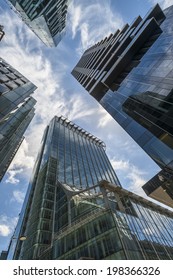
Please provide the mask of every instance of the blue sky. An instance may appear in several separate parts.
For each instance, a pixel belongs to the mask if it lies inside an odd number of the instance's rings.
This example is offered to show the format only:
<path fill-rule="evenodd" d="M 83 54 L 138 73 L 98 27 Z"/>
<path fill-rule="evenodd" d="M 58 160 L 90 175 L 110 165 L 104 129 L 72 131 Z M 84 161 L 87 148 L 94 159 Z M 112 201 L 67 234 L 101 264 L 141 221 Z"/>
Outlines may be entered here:
<path fill-rule="evenodd" d="M 5 1 L 1 0 L 0 5 L 0 24 L 4 25 L 6 35 L 0 45 L 0 56 L 35 84 L 38 88 L 33 96 L 37 100 L 36 111 L 36 115 L 25 134 L 25 139 L 2 182 L 0 184 L 0 251 L 7 248 L 19 215 L 28 184 L 34 162 L 39 146 L 44 129 L 54 115 L 63 115 L 104 141 L 107 147 L 107 153 L 121 182 L 123 187 L 144 196 L 141 186 L 159 171 L 158 167 L 142 150 L 121 128 L 98 103 L 94 100 L 70 74 L 82 54 L 88 47 L 112 33 L 118 28 L 122 28 L 125 23 L 131 23 L 135 17 L 139 15 L 144 16 L 151 7 L 157 2 L 159 2 L 163 8 L 173 4 L 173 0 L 163 0 L 157 1 L 153 0 L 72 0 L 69 8 L 66 35 L 56 48 L 47 48 L 29 29 L 8 6 Z"/>

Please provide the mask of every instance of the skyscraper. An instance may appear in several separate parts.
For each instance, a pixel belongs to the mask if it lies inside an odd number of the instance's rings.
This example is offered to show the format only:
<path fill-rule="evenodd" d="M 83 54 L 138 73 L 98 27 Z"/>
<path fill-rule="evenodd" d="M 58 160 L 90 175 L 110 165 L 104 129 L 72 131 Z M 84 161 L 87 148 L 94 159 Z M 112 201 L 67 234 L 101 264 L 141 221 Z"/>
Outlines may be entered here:
<path fill-rule="evenodd" d="M 8 252 L 8 259 L 82 259 L 86 258 L 93 259 L 173 259 L 173 241 L 172 237 L 173 213 L 122 188 L 105 152 L 105 144 L 100 140 L 62 116 L 53 118 L 44 133 L 37 159 L 22 210 L 19 217 L 19 221 L 11 241 Z"/>
<path fill-rule="evenodd" d="M 130 26 L 127 23 L 121 31 L 118 30 L 113 34 L 86 50 L 74 69 L 73 68 L 72 74 L 78 81 L 112 116 L 162 169 L 161 173 L 157 174 L 144 188 L 148 195 L 170 206 L 173 205 L 173 190 L 172 186 L 173 174 L 173 68 L 173 33 L 171 28 L 173 21 L 173 5 L 163 11 L 158 4 L 142 19 L 139 15 Z"/>
<path fill-rule="evenodd" d="M 102 181 L 88 190 L 78 193 L 64 185 L 64 192 L 71 196 L 71 211 L 77 210 L 76 216 L 73 216 L 73 220 L 70 225 L 58 231 L 54 236 L 54 241 L 52 246 L 40 256 L 40 259 L 47 258 L 49 252 L 53 259 L 105 259 L 128 259 L 173 259 L 173 241 L 172 237 L 173 213 L 137 195 L 106 181 Z"/>
<path fill-rule="evenodd" d="M 14 6 L 15 10 L 19 15 L 22 19 L 36 35 L 40 38 L 43 43 L 49 47 L 53 47 L 58 45 L 65 33 L 65 29 L 66 21 L 67 11 L 69 0 L 49 0 L 51 1 L 44 0 L 40 0 L 36 1 L 32 0 L 27 1 L 19 0 L 8 0 Z"/>
<path fill-rule="evenodd" d="M 0 260 L 6 260 L 7 256 L 8 251 L 7 253 L 7 251 L 2 251 L 0 255 Z"/>
<path fill-rule="evenodd" d="M 28 259 L 37 258 L 41 253 L 53 240 L 54 227 L 62 228 L 68 224 L 67 206 L 65 194 L 61 188 L 56 186 L 58 182 L 72 186 L 76 190 L 85 190 L 95 184 L 99 181 L 104 179 L 116 184 L 120 185 L 116 175 L 105 153 L 105 144 L 100 140 L 67 119 L 60 117 L 54 117 L 44 133 L 40 150 L 33 173 L 28 192 L 19 221 L 20 226 L 16 228 L 14 243 L 16 242 L 16 236 L 27 236 L 26 240 L 23 244 L 21 256 L 23 254 L 24 258 Z M 16 249 L 15 254 L 19 254 L 20 250 Z M 22 245 L 20 241 L 18 245 Z M 55 226 L 55 220 L 57 224 Z"/>
<path fill-rule="evenodd" d="M 0 41 L 1 41 L 5 34 L 6 33 L 2 30 L 5 28 L 1 25 L 0 26 Z"/>
<path fill-rule="evenodd" d="M 4 60 L 0 57 L 0 181 L 3 177 L 10 164 L 22 142 L 24 138 L 23 135 L 34 115 L 34 106 L 36 102 L 35 99 L 30 96 L 36 88 L 36 86 L 28 80 L 25 77 L 12 67 Z"/>

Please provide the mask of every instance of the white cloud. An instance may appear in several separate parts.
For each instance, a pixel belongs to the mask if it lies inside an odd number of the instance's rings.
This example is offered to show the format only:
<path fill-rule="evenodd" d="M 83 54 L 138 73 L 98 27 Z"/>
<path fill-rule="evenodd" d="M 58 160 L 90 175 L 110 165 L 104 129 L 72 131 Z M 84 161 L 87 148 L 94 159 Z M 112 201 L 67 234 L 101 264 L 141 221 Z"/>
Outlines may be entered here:
<path fill-rule="evenodd" d="M 29 175 L 34 163 L 34 157 L 29 155 L 30 151 L 29 150 L 29 146 L 28 142 L 24 139 L 24 140 L 18 151 L 7 172 L 8 176 L 5 182 L 8 183 L 14 184 L 18 184 L 20 180 L 17 178 L 15 177 L 20 174 L 27 176 L 29 170 Z"/>
<path fill-rule="evenodd" d="M 130 165 L 129 161 L 120 160 L 116 160 L 114 157 L 111 161 L 112 165 L 116 172 L 118 170 L 122 170 L 124 171 L 130 169 Z"/>
<path fill-rule="evenodd" d="M 77 6 L 75 9 L 74 4 L 75 3 L 71 4 L 70 8 L 71 14 L 72 30 L 72 37 L 74 38 L 76 34 L 77 30 L 78 27 L 80 22 L 82 13 L 81 6 Z"/>
<path fill-rule="evenodd" d="M 22 145 L 21 145 L 19 150 L 15 157 L 15 161 L 13 161 L 10 167 L 10 169 L 15 169 L 15 167 L 19 167 L 24 168 L 24 167 L 29 169 L 33 167 L 34 162 L 34 158 L 33 157 L 29 155 L 29 146 L 28 142 L 24 138 Z"/>
<path fill-rule="evenodd" d="M 145 171 L 139 169 L 135 166 L 133 165 L 129 165 L 129 171 L 130 171 L 127 176 L 128 179 L 129 177 L 130 183 L 129 188 L 132 192 L 136 192 L 141 195 L 145 197 L 144 192 L 141 187 L 145 184 L 147 180 L 145 178 L 146 172 L 143 172 Z"/>
<path fill-rule="evenodd" d="M 100 2 L 91 0 L 93 1 L 83 1 L 82 3 L 78 1 L 73 1 L 70 6 L 69 9 L 70 18 L 72 35 L 73 39 L 79 32 L 80 36 L 80 40 L 79 52 L 83 52 L 87 48 L 105 37 L 110 35 L 110 34 L 115 32 L 118 28 L 122 27 L 123 23 L 122 17 L 119 14 L 112 10 L 111 5 L 109 0 Z"/>
<path fill-rule="evenodd" d="M 8 183 L 13 184 L 17 184 L 21 181 L 15 177 L 17 176 L 17 175 L 22 173 L 23 171 L 23 169 L 18 169 L 14 170 L 10 169 L 7 171 L 8 177 L 5 182 Z"/>
<path fill-rule="evenodd" d="M 64 107 L 67 108 L 68 112 L 67 114 L 69 115 L 68 117 L 73 120 L 85 118 L 86 116 L 90 116 L 95 114 L 95 108 L 91 107 L 90 106 L 90 105 L 86 103 L 84 98 L 78 94 L 76 94 L 71 97 L 71 99 L 67 102 L 69 103 L 64 104 Z"/>
<path fill-rule="evenodd" d="M 112 116 L 109 114 L 108 114 L 106 110 L 104 110 L 101 106 L 99 109 L 100 116 L 98 124 L 98 128 L 102 128 L 101 129 L 106 126 L 107 126 L 108 123 L 112 120 Z"/>
<path fill-rule="evenodd" d="M 10 230 L 8 226 L 4 225 L 0 225 L 0 236 L 8 236 L 10 234 Z"/>
<path fill-rule="evenodd" d="M 118 158 L 113 157 L 111 160 L 112 165 L 115 171 L 119 178 L 121 183 L 123 182 L 123 183 L 122 187 L 128 190 L 129 191 L 134 193 L 161 206 L 165 208 L 167 208 L 172 211 L 172 208 L 169 207 L 153 199 L 146 195 L 142 188 L 143 185 L 147 182 L 149 178 L 147 178 L 149 174 L 149 170 L 146 171 L 139 168 L 136 165 L 132 164 L 130 160 L 116 159 Z"/>
<path fill-rule="evenodd" d="M 126 178 L 124 179 L 128 179 L 128 185 L 122 187 L 129 189 L 128 190 L 138 194 L 144 197 L 147 197 L 144 192 L 142 188 L 141 188 L 145 183 L 147 181 L 145 177 L 147 174 L 145 171 L 141 170 L 138 168 L 128 160 L 117 159 L 114 157 L 111 161 L 113 167 L 116 173 L 118 173 L 119 170 L 121 172 L 120 176 Z"/>
<path fill-rule="evenodd" d="M 15 201 L 16 201 L 21 204 L 23 203 L 25 197 L 25 193 L 22 192 L 18 190 L 14 190 L 16 191 L 13 191 L 13 196 L 12 200 Z"/>
<path fill-rule="evenodd" d="M 5 215 L 0 215 L 0 236 L 4 236 L 2 237 L 8 236 L 13 232 L 14 228 L 14 227 L 16 224 L 18 218 L 16 217 L 9 217 Z"/>
<path fill-rule="evenodd" d="M 89 43 L 89 35 L 90 37 L 89 33 L 90 35 L 89 30 L 89 24 L 85 23 L 82 24 L 81 34 L 81 38 L 82 46 L 83 48 L 87 48 Z"/>

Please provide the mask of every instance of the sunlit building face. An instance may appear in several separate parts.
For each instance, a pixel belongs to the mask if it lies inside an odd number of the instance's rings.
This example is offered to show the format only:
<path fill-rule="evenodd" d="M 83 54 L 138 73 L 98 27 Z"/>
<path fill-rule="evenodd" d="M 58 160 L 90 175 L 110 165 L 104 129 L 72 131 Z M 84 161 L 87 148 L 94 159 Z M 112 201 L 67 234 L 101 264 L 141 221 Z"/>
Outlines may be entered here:
<path fill-rule="evenodd" d="M 162 175 L 160 173 L 145 185 L 144 189 L 148 195 L 170 206 L 173 205 L 173 101 L 173 36 L 172 32 L 173 14 L 173 5 L 163 11 L 157 4 L 153 9 L 151 9 L 143 19 L 139 16 L 133 21 L 131 25 L 126 24 L 122 30 L 118 31 L 89 48 L 83 55 L 71 73 L 77 80 L 105 109 L 163 170 Z M 158 176 L 162 176 L 164 180 L 160 181 Z"/>

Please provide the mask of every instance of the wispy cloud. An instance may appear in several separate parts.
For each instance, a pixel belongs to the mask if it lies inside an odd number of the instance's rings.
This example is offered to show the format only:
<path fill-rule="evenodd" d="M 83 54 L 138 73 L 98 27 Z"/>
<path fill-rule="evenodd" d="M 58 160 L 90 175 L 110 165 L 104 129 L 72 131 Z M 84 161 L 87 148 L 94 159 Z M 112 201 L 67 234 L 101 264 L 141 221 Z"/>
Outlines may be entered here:
<path fill-rule="evenodd" d="M 18 180 L 16 176 L 19 174 L 21 174 L 23 171 L 23 169 L 18 169 L 18 165 L 17 168 L 13 170 L 13 169 L 10 168 L 7 173 L 8 175 L 8 177 L 5 182 L 8 183 L 16 185 L 17 184 L 20 182 L 19 178 Z"/>
<path fill-rule="evenodd" d="M 8 236 L 10 234 L 10 230 L 9 227 L 3 224 L 1 225 L 0 223 L 0 235 L 3 236 Z"/>
<path fill-rule="evenodd" d="M 144 193 L 144 192 L 141 187 L 145 184 L 147 180 L 146 181 L 145 175 L 146 177 L 146 172 L 142 170 L 141 170 L 135 166 L 133 164 L 131 167 L 130 165 L 129 171 L 130 171 L 127 176 L 127 179 L 128 177 L 130 181 L 129 188 L 131 191 L 136 192 L 136 191 L 142 195 L 143 197 Z"/>
<path fill-rule="evenodd" d="M 79 5 L 75 7 L 74 4 L 74 2 L 73 2 L 70 7 L 70 11 L 72 26 L 71 24 L 72 34 L 72 39 L 73 37 L 73 40 L 76 35 L 77 30 L 80 24 L 82 13 L 81 6 Z"/>
<path fill-rule="evenodd" d="M 130 164 L 129 161 L 122 160 L 118 160 L 114 158 L 111 160 L 111 162 L 113 167 L 116 171 L 119 170 L 126 171 L 130 168 Z"/>
<path fill-rule="evenodd" d="M 142 188 L 141 188 L 147 180 L 146 181 L 146 177 L 147 173 L 145 171 L 141 170 L 136 166 L 133 164 L 128 160 L 124 160 L 120 159 L 120 160 L 114 157 L 111 160 L 112 165 L 115 171 L 121 175 L 121 177 L 123 177 L 126 179 L 128 179 L 128 186 L 122 186 L 128 189 L 128 190 L 143 196 L 147 197 L 144 192 Z"/>
<path fill-rule="evenodd" d="M 98 104 L 87 102 L 87 95 L 83 95 L 74 88 L 67 90 L 67 80 L 65 77 L 67 68 L 63 57 L 58 59 L 56 63 L 56 68 L 54 68 L 54 54 L 57 55 L 57 50 L 51 49 L 51 56 L 47 56 L 47 50 L 41 47 L 41 43 L 37 38 L 21 21 L 15 14 L 3 13 L 1 17 L 2 22 L 9 22 L 6 26 L 6 34 L 5 39 L 1 44 L 1 56 L 15 68 L 35 84 L 39 88 L 34 92 L 34 97 L 37 101 L 36 108 L 36 115 L 26 133 L 26 139 L 22 144 L 12 163 L 8 172 L 9 176 L 5 182 L 15 184 L 19 183 L 19 175 L 29 176 L 35 158 L 37 154 L 43 132 L 46 126 L 55 115 L 63 115 L 74 121 L 85 119 L 92 115 L 96 118 L 100 116 L 101 112 L 99 111 L 95 114 L 98 107 Z M 70 89 L 70 78 L 73 80 L 69 72 L 68 84 Z"/>
<path fill-rule="evenodd" d="M 25 193 L 18 190 L 14 190 L 16 191 L 13 191 L 13 196 L 12 200 L 17 202 L 21 204 L 23 203 L 25 195 Z"/>
<path fill-rule="evenodd" d="M 14 228 L 14 227 L 16 224 L 18 218 L 17 217 L 13 218 L 15 217 L 12 218 L 5 215 L 0 215 L 0 236 L 1 236 L 5 237 L 10 235 L 12 232 Z"/>
<path fill-rule="evenodd" d="M 81 4 L 81 1 L 73 1 L 69 9 L 70 18 L 72 34 L 73 39 L 79 34 L 80 36 L 80 41 L 79 50 L 80 52 L 84 50 L 93 44 L 114 32 L 123 25 L 123 20 L 120 14 L 112 11 L 111 4 L 110 0 L 100 2 L 91 0 L 89 1 L 83 1 Z"/>
<path fill-rule="evenodd" d="M 98 124 L 98 128 L 102 128 L 101 129 L 107 125 L 112 119 L 112 116 L 111 115 L 107 113 L 107 111 L 100 107 L 99 109 L 100 113 L 100 118 Z"/>
<path fill-rule="evenodd" d="M 9 169 L 7 172 L 8 176 L 5 182 L 8 183 L 14 184 L 18 184 L 19 183 L 19 179 L 15 176 L 17 176 L 20 174 L 27 176 L 29 170 L 30 172 L 34 164 L 34 157 L 29 155 L 29 145 L 25 138 L 19 150 L 11 164 Z"/>

